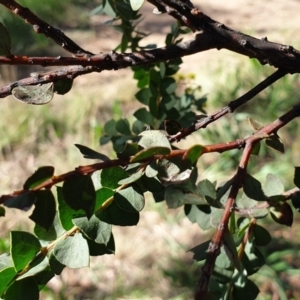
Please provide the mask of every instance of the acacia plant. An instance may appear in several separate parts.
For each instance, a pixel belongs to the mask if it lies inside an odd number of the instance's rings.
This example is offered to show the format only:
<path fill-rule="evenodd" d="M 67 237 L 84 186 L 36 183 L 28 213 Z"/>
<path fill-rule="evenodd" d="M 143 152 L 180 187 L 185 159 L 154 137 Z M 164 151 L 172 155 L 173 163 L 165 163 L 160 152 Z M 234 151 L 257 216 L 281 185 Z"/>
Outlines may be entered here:
<path fill-rule="evenodd" d="M 195 279 L 195 299 L 256 299 L 260 289 L 248 277 L 257 272 L 265 262 L 261 251 L 272 239 L 261 220 L 270 214 L 274 222 L 289 226 L 293 224 L 293 212 L 290 202 L 296 209 L 300 209 L 300 167 L 294 167 L 294 189 L 285 191 L 282 183 L 275 175 L 269 174 L 264 185 L 247 172 L 247 166 L 253 155 L 259 155 L 259 146 L 263 143 L 284 153 L 284 147 L 278 135 L 279 130 L 300 115 L 300 104 L 291 104 L 290 109 L 266 125 L 259 125 L 252 119 L 253 133 L 247 137 L 231 141 L 223 141 L 210 145 L 195 144 L 184 150 L 175 146 L 177 142 L 199 130 L 205 130 L 207 126 L 252 100 L 255 96 L 286 75 L 300 72 L 300 52 L 291 46 L 273 43 L 266 38 L 258 39 L 234 30 L 212 19 L 188 1 L 178 0 L 148 0 L 152 5 L 156 14 L 166 13 L 178 21 L 166 36 L 164 48 L 141 47 L 140 42 L 145 35 L 136 28 L 142 20 L 138 11 L 144 0 L 104 0 L 98 11 L 109 14 L 112 18 L 111 24 L 123 33 L 118 47 L 106 53 L 94 54 L 78 45 L 61 31 L 41 19 L 28 8 L 23 7 L 13 0 L 0 0 L 1 5 L 31 25 L 35 33 L 44 35 L 69 52 L 71 56 L 45 57 L 30 57 L 23 53 L 12 53 L 10 34 L 4 25 L 0 23 L 0 63 L 9 65 L 56 66 L 55 70 L 34 73 L 0 88 L 0 97 L 11 96 L 28 104 L 45 104 L 52 100 L 53 93 L 64 94 L 70 90 L 75 77 L 94 72 L 131 68 L 139 90 L 135 96 L 143 106 L 134 112 L 134 122 L 125 118 L 117 120 L 112 119 L 103 124 L 105 133 L 100 140 L 101 145 L 111 142 L 117 158 L 113 159 L 84 145 L 75 144 L 86 159 L 99 159 L 98 163 L 76 166 L 74 170 L 56 175 L 54 166 L 42 166 L 24 181 L 23 188 L 0 197 L 0 215 L 5 218 L 5 209 L 14 208 L 25 210 L 34 207 L 30 219 L 35 223 L 34 232 L 10 231 L 10 253 L 0 254 L 0 295 L 2 300 L 39 299 L 39 292 L 56 274 L 60 274 L 65 267 L 78 268 L 89 266 L 89 257 L 115 253 L 115 247 L 112 226 L 133 226 L 139 222 L 139 215 L 145 204 L 144 192 L 151 192 L 155 202 L 166 201 L 168 208 L 183 208 L 187 218 L 204 230 L 213 228 L 214 233 L 211 239 L 191 249 L 201 268 L 201 276 Z M 203 107 L 207 99 L 199 94 L 197 89 L 189 87 L 179 95 L 175 78 L 182 62 L 181 57 L 211 49 L 224 49 L 255 59 L 263 65 L 267 64 L 274 67 L 275 71 L 237 99 L 229 99 L 225 107 L 217 107 L 215 112 L 208 114 Z M 238 148 L 239 162 L 231 179 L 221 185 L 198 176 L 197 162 L 203 156 L 215 152 L 221 153 Z M 191 31 L 195 34 L 191 40 L 183 41 L 182 36 Z"/>

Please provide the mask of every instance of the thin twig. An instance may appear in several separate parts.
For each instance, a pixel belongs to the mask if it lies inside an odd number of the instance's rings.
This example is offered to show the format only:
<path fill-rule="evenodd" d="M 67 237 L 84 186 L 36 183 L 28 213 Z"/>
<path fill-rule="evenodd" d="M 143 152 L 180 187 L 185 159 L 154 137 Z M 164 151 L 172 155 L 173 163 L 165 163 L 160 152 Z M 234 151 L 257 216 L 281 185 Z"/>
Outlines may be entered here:
<path fill-rule="evenodd" d="M 72 40 L 68 37 L 60 30 L 51 26 L 51 25 L 46 22 L 42 20 L 33 13 L 29 9 L 22 6 L 13 0 L 0 0 L 0 4 L 6 7 L 10 10 L 15 14 L 24 19 L 26 23 L 28 23 L 32 25 L 35 32 L 39 34 L 43 34 L 47 37 L 51 39 L 61 47 L 66 50 L 74 54 L 79 56 L 86 55 L 92 55 L 94 54 L 83 49 Z"/>
<path fill-rule="evenodd" d="M 255 96 L 275 82 L 287 74 L 284 70 L 277 70 L 276 71 L 257 85 L 249 91 L 237 99 L 231 102 L 226 106 L 222 109 L 214 114 L 211 115 L 198 121 L 194 124 L 188 127 L 181 130 L 180 132 L 173 136 L 169 136 L 170 142 L 179 141 L 194 132 L 200 129 L 205 128 L 211 123 L 215 121 L 229 113 L 231 113 L 238 107 L 244 104 L 250 100 Z"/>

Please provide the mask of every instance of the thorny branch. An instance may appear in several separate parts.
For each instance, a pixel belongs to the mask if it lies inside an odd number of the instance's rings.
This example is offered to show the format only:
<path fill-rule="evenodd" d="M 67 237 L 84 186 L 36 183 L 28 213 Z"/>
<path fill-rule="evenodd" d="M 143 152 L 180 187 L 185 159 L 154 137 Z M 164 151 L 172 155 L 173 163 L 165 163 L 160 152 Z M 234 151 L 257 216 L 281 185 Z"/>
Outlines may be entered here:
<path fill-rule="evenodd" d="M 295 73 L 300 72 L 300 52 L 292 47 L 281 44 L 269 42 L 266 38 L 262 39 L 258 39 L 233 30 L 207 16 L 199 10 L 193 7 L 190 2 L 183 2 L 171 0 L 148 0 L 153 4 L 158 7 L 161 11 L 165 11 L 177 19 L 196 32 L 195 38 L 189 41 L 184 42 L 166 47 L 132 53 L 125 53 L 121 54 L 113 51 L 94 55 L 91 53 L 82 49 L 59 30 L 54 28 L 34 15 L 28 8 L 24 8 L 12 0 L 0 0 L 0 4 L 5 6 L 28 22 L 32 24 L 38 33 L 43 33 L 52 39 L 63 48 L 77 55 L 73 57 L 32 57 L 11 55 L 8 57 L 0 57 L 0 64 L 27 65 L 56 66 L 74 66 L 69 68 L 65 67 L 57 70 L 43 73 L 37 78 L 30 77 L 13 83 L 0 89 L 0 97 L 5 97 L 11 94 L 12 88 L 19 85 L 33 85 L 56 81 L 63 78 L 76 78 L 77 76 L 93 72 L 100 72 L 104 70 L 114 70 L 139 65 L 146 65 L 155 63 L 197 53 L 211 49 L 227 49 L 249 57 L 258 59 L 263 64 L 269 64 L 287 73 Z"/>
<path fill-rule="evenodd" d="M 292 120 L 300 115 L 300 103 L 288 112 L 270 124 L 257 131 L 254 135 L 246 139 L 243 153 L 239 165 L 238 169 L 233 181 L 229 196 L 226 203 L 224 211 L 216 232 L 209 246 L 207 258 L 203 267 L 202 268 L 202 273 L 197 288 L 195 299 L 198 300 L 205 299 L 205 296 L 208 290 L 208 286 L 215 264 L 216 259 L 220 252 L 220 248 L 223 242 L 224 234 L 228 227 L 228 221 L 234 209 L 235 200 L 239 190 L 242 186 L 250 156 L 254 145 L 258 142 L 263 139 L 264 136 L 268 136 L 272 134 L 276 134 L 279 129 L 284 126 Z"/>

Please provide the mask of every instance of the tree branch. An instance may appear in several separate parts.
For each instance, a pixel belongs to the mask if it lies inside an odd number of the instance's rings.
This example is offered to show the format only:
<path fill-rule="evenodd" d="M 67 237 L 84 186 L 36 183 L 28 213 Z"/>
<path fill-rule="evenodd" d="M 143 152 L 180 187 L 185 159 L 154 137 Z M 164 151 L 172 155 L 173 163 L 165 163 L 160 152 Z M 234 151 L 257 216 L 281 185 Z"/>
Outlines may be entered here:
<path fill-rule="evenodd" d="M 300 115 L 300 104 L 299 104 L 282 116 L 270 124 L 257 131 L 256 133 L 245 140 L 245 146 L 239 165 L 237 172 L 234 178 L 227 202 L 226 203 L 224 211 L 216 232 L 209 246 L 208 251 L 207 258 L 203 267 L 202 268 L 202 273 L 196 290 L 195 299 L 198 300 L 204 299 L 207 292 L 209 283 L 215 264 L 216 259 L 220 252 L 220 248 L 223 242 L 225 232 L 228 228 L 229 219 L 234 209 L 235 200 L 237 196 L 238 192 L 242 185 L 253 146 L 265 137 L 276 133 L 282 127 Z"/>
<path fill-rule="evenodd" d="M 38 17 L 32 12 L 29 9 L 22 6 L 13 0 L 0 0 L 0 4 L 8 8 L 13 13 L 24 19 L 26 23 L 32 24 L 34 31 L 38 34 L 43 34 L 47 37 L 50 38 L 61 47 L 66 50 L 78 56 L 87 55 L 92 55 L 94 54 L 83 49 L 79 46 L 72 40 L 68 37 L 59 29 L 53 27 Z"/>

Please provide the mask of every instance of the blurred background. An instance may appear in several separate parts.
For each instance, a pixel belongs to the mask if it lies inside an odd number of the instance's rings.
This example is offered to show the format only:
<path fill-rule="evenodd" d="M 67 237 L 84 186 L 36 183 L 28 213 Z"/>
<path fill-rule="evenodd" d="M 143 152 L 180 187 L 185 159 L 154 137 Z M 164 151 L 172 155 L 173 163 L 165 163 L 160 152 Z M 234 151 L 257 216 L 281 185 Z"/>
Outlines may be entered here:
<path fill-rule="evenodd" d="M 140 106 L 133 95 L 138 91 L 130 69 L 88 75 L 76 79 L 71 92 L 63 96 L 55 95 L 53 101 L 44 106 L 26 105 L 9 97 L 1 99 L 0 140 L 0 181 L 1 195 L 20 189 L 27 177 L 39 167 L 45 165 L 55 165 L 57 175 L 66 172 L 79 165 L 90 164 L 91 160 L 85 160 L 73 144 L 82 144 L 111 156 L 115 155 L 110 145 L 100 146 L 99 142 L 105 122 L 111 118 L 129 117 Z M 185 217 L 182 209 L 169 210 L 164 203 L 156 203 L 149 197 L 137 228 L 113 228 L 116 244 L 116 254 L 112 256 L 92 257 L 89 268 L 78 270 L 65 269 L 61 275 L 54 278 L 43 292 L 42 299 L 80 300 L 89 299 L 191 299 L 199 271 L 188 250 L 206 239 L 207 234 Z M 181 85 L 201 86 L 201 91 L 208 99 L 205 108 L 208 114 L 212 114 L 240 96 L 273 72 L 273 67 L 261 66 L 257 61 L 225 51 L 212 50 L 184 58 L 177 79 Z M 212 18 L 232 28 L 259 38 L 268 36 L 268 40 L 300 48 L 298 13 L 300 9 L 300 2 L 295 0 L 283 1 L 270 0 L 267 4 L 258 0 L 232 1 L 211 0 L 197 1 L 192 2 Z M 97 13 L 97 7 L 101 4 L 101 0 L 50 0 L 46 1 L 18 0 L 20 4 L 28 7 L 42 19 L 63 31 L 83 48 L 94 53 L 111 51 L 120 43 L 121 34 L 104 24 L 110 17 Z M 231 141 L 248 136 L 254 131 L 248 124 L 247 118 L 252 117 L 265 125 L 277 118 L 299 101 L 298 91 L 300 84 L 298 75 L 288 75 L 232 114 L 196 133 L 179 143 L 178 147 L 187 147 L 195 143 L 212 144 Z M 299 251 L 300 241 L 299 216 L 291 229 L 276 225 L 270 220 L 264 221 L 274 238 L 266 253 L 267 263 L 252 279 L 261 287 L 260 299 L 300 299 Z M 292 188 L 293 167 L 299 165 L 300 147 L 298 130 L 299 120 L 295 120 L 278 132 L 285 146 L 285 155 L 280 154 L 262 145 L 260 155 L 251 159 L 249 173 L 263 181 L 268 173 L 274 173 L 283 181 L 286 189 Z M 44 56 L 71 55 L 43 36 L 35 34 L 31 27 L 0 5 L 0 20 L 7 28 L 11 36 L 14 55 Z M 199 162 L 199 180 L 206 178 L 219 183 L 231 177 L 238 163 L 241 154 L 237 150 L 224 153 L 204 156 Z M 141 9 L 143 19 L 138 28 L 149 35 L 141 43 L 154 43 L 163 47 L 165 36 L 174 20 L 167 15 L 156 15 L 152 13 L 153 7 L 147 3 Z M 7 211 L 7 216 L 0 222 L 0 253 L 9 252 L 9 230 L 30 230 L 34 225 L 27 219 L 31 212 Z M 41 71 L 43 67 L 0 66 L 0 82 L 2 86 L 21 78 L 29 76 L 30 72 Z"/>

